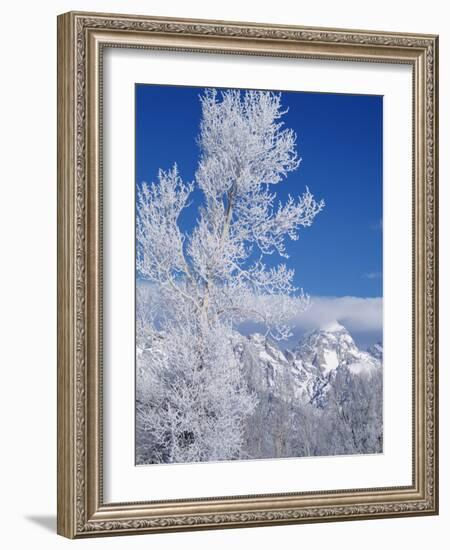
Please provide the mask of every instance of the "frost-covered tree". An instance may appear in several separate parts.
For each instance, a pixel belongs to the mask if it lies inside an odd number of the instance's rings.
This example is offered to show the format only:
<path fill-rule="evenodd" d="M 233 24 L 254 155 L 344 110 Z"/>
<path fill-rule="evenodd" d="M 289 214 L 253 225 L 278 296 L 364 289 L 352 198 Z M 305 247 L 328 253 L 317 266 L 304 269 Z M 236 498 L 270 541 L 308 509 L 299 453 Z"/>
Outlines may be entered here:
<path fill-rule="evenodd" d="M 373 373 L 354 375 L 346 367 L 340 367 L 336 372 L 335 379 L 328 396 L 328 405 L 324 414 L 322 434 L 326 435 L 327 443 L 323 442 L 323 447 L 327 446 L 331 453 L 336 454 L 363 453 L 374 453 L 382 451 L 383 420 L 382 416 L 383 392 L 382 369 L 376 369 Z"/>
<path fill-rule="evenodd" d="M 199 138 L 200 156 L 194 182 L 184 183 L 176 165 L 166 171 L 160 170 L 157 182 L 139 186 L 137 204 L 137 269 L 140 277 L 148 281 L 164 307 L 138 304 L 138 320 L 144 320 L 139 333 L 147 347 L 140 355 L 138 364 L 137 409 L 138 438 L 145 450 L 140 458 L 142 462 L 177 462 L 228 459 L 241 457 L 245 420 L 255 409 L 256 399 L 247 388 L 241 366 L 234 353 L 235 327 L 244 320 L 252 320 L 265 327 L 264 332 L 277 340 L 290 336 L 290 321 L 308 306 L 308 297 L 293 285 L 294 272 L 283 262 L 269 268 L 263 258 L 275 254 L 287 260 L 286 239 L 297 240 L 299 228 L 310 226 L 324 205 L 323 201 L 317 202 L 308 189 L 298 198 L 289 197 L 286 203 L 276 202 L 276 195 L 271 189 L 299 166 L 295 132 L 282 126 L 281 94 L 271 92 L 227 90 L 219 93 L 208 89 L 200 98 L 202 110 Z M 182 231 L 179 220 L 183 210 L 190 207 L 190 196 L 195 186 L 202 192 L 203 198 L 195 226 L 189 234 Z"/>

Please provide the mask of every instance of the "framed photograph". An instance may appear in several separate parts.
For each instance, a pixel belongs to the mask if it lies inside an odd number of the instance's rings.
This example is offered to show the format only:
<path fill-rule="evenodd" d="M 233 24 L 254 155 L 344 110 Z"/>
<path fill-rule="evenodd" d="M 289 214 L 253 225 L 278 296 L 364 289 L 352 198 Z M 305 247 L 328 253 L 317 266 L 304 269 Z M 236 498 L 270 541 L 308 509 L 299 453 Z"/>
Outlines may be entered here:
<path fill-rule="evenodd" d="M 109 535 L 436 514 L 438 510 L 437 153 L 438 37 L 427 35 L 71 12 L 58 17 L 58 533 L 70 538 Z"/>

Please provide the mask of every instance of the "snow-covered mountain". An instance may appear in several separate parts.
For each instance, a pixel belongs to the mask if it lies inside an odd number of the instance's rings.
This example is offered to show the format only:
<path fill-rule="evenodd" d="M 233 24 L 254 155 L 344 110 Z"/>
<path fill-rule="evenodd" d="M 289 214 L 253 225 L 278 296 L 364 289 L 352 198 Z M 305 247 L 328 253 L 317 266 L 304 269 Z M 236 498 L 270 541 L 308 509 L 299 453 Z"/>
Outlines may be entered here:
<path fill-rule="evenodd" d="M 286 402 L 295 402 L 299 400 L 303 403 L 309 403 L 321 408 L 326 405 L 327 394 L 335 378 L 338 369 L 348 370 L 352 375 L 363 376 L 369 375 L 382 367 L 382 345 L 378 343 L 367 351 L 360 350 L 346 328 L 337 321 L 304 335 L 296 347 L 291 350 L 281 350 L 276 342 L 259 334 L 254 334 L 242 339 L 237 346 L 237 352 L 241 355 L 249 385 L 258 394 L 263 393 Z"/>
<path fill-rule="evenodd" d="M 381 342 L 377 342 L 377 343 L 369 347 L 367 351 L 374 357 L 382 362 L 383 358 L 383 348 Z"/>
<path fill-rule="evenodd" d="M 282 349 L 279 343 L 261 334 L 245 336 L 235 332 L 231 335 L 233 349 L 227 348 L 238 360 L 233 363 L 239 375 L 235 377 L 237 398 L 244 392 L 251 397 L 252 411 L 240 421 L 241 458 L 276 458 L 380 453 L 383 449 L 383 409 L 382 346 L 378 343 L 365 352 L 359 348 L 346 328 L 337 322 L 308 333 L 290 350 Z M 212 399 L 220 398 L 222 378 L 213 371 L 199 370 L 191 360 L 191 349 L 171 355 L 171 340 L 166 338 L 155 339 L 149 334 L 137 351 L 137 411 L 146 422 L 137 431 L 137 445 L 140 463 L 167 462 L 165 442 L 157 447 L 148 427 L 154 421 L 157 431 L 170 413 L 175 426 L 183 420 L 182 441 L 190 441 L 196 434 L 208 433 L 212 416 L 201 424 L 196 407 L 185 408 L 183 417 L 175 409 L 186 396 L 202 397 L 205 390 L 205 377 L 212 375 L 216 384 Z M 174 405 L 159 417 L 153 404 L 156 398 L 161 398 L 161 409 L 167 400 L 164 382 L 178 390 L 171 398 Z"/>

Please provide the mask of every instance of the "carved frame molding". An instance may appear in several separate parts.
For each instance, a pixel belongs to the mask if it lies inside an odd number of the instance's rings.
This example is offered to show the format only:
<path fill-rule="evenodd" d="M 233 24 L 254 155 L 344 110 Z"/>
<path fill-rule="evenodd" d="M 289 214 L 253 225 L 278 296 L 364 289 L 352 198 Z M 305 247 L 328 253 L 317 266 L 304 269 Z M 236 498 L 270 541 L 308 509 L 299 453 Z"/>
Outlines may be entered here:
<path fill-rule="evenodd" d="M 70 12 L 58 17 L 58 533 L 71 538 L 99 535 L 247 526 L 434 514 L 438 513 L 438 441 L 437 437 L 438 361 L 437 190 L 438 40 L 436 36 L 195 20 Z M 102 192 L 101 119 L 102 51 L 105 46 L 261 55 L 412 64 L 413 70 L 414 106 L 413 233 L 414 295 L 413 358 L 414 368 L 413 485 L 409 487 L 297 493 L 157 502 L 104 504 L 102 500 L 102 333 Z"/>

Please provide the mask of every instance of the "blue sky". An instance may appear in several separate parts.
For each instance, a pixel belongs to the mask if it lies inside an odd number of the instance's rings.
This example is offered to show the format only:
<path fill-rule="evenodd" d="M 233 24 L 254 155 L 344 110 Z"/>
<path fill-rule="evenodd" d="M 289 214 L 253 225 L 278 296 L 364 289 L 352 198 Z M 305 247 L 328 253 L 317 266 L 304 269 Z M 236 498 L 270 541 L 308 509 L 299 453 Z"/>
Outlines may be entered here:
<path fill-rule="evenodd" d="M 382 97 L 357 95 L 293 92 L 282 92 L 282 105 L 290 109 L 283 119 L 286 125 L 297 133 L 297 149 L 302 161 L 299 168 L 280 184 L 272 187 L 282 201 L 289 194 L 295 196 L 301 194 L 307 185 L 316 198 L 325 200 L 326 205 L 311 227 L 302 230 L 299 241 L 289 241 L 287 247 L 289 255 L 288 266 L 295 269 L 295 284 L 314 296 L 331 296 L 382 297 Z M 138 84 L 136 90 L 136 183 L 155 181 L 159 168 L 168 169 L 176 162 L 184 181 L 193 181 L 200 151 L 196 142 L 201 114 L 199 98 L 203 88 Z M 192 206 L 182 219 L 183 228 L 188 231 L 195 221 L 201 193 L 197 190 L 192 197 Z M 271 257 L 269 261 L 280 261 Z"/>

